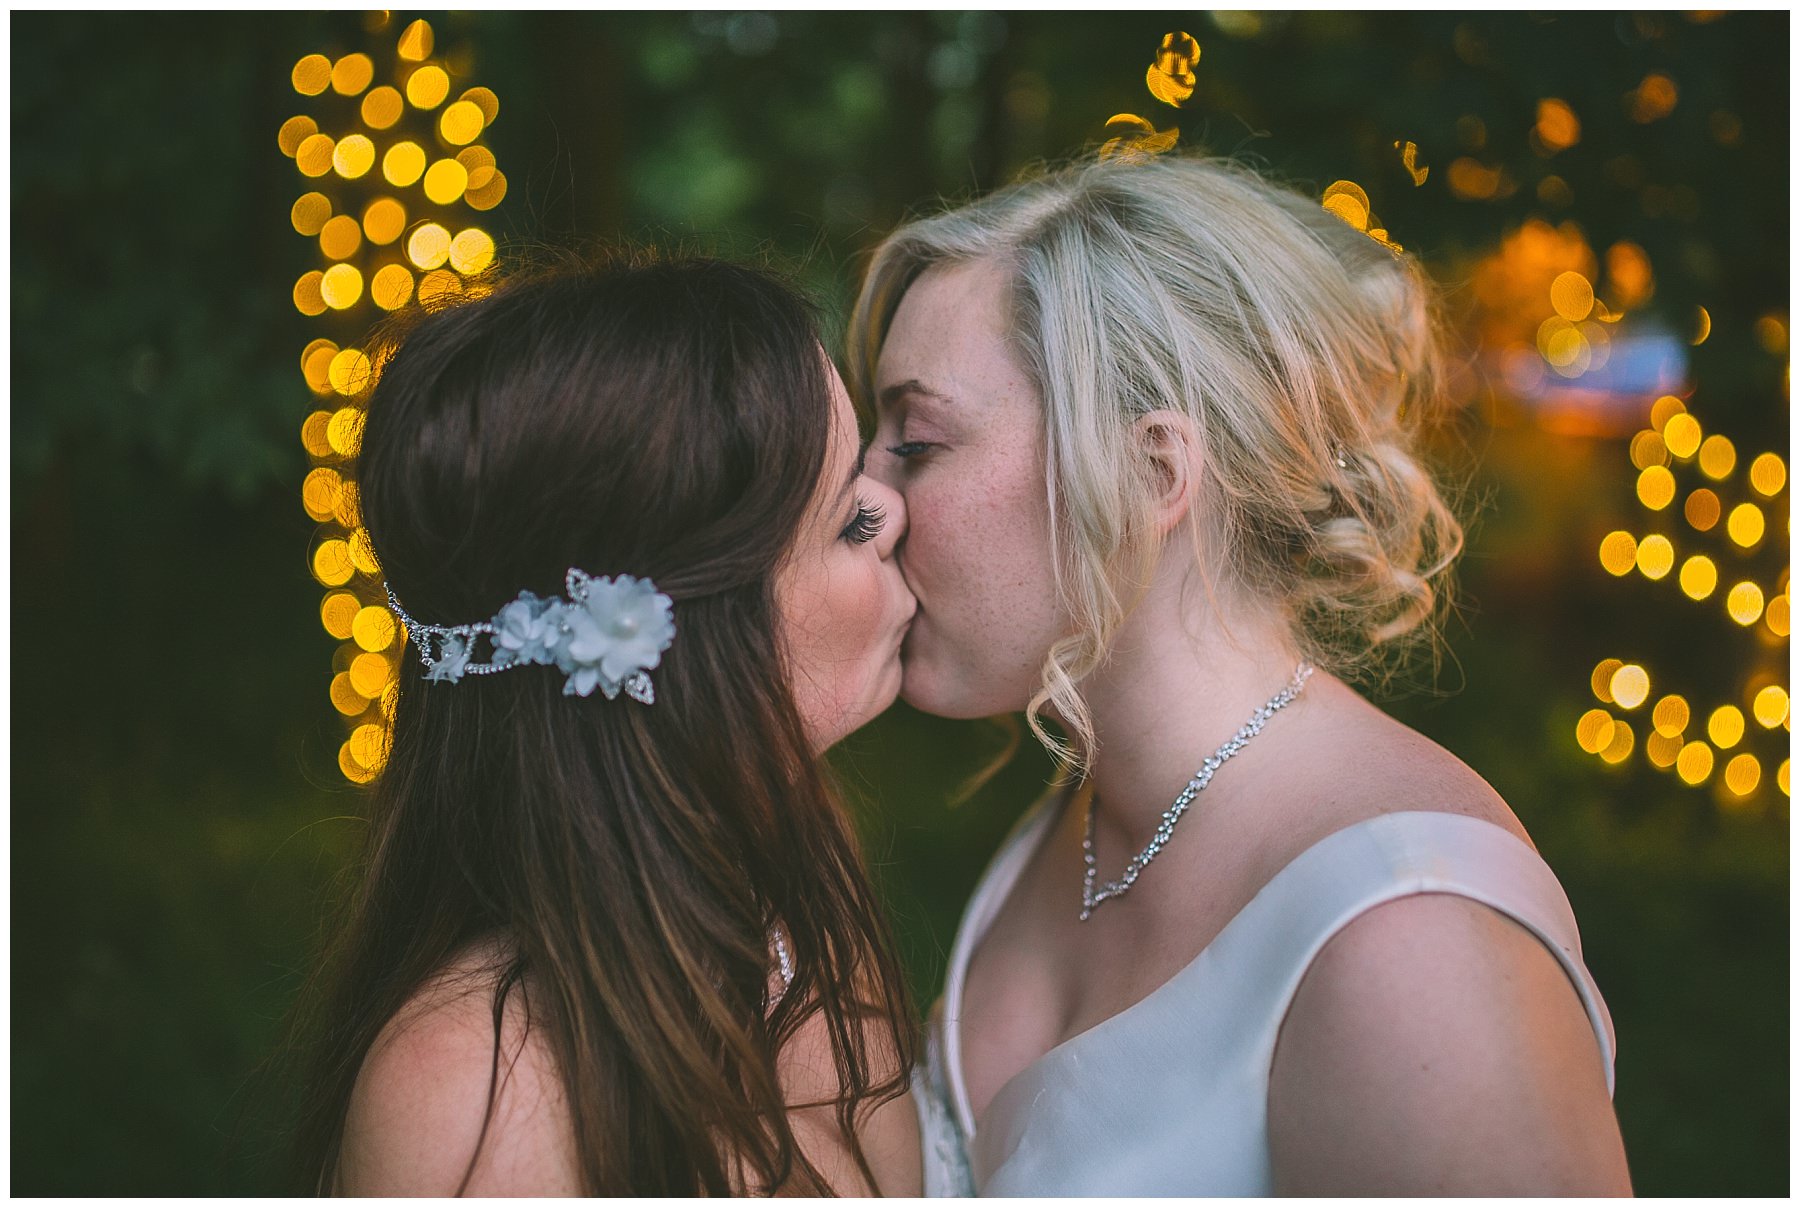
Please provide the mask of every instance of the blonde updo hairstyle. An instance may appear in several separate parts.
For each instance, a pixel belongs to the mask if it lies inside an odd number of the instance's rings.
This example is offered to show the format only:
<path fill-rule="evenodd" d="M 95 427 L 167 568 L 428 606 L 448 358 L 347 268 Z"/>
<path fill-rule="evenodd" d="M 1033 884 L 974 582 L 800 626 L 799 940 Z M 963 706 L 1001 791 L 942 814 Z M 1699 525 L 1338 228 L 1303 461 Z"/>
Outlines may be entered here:
<path fill-rule="evenodd" d="M 990 260 L 1008 273 L 1014 350 L 1042 398 L 1047 493 L 1059 597 L 1072 626 L 1049 650 L 1027 717 L 1040 742 L 1079 768 L 1092 752 L 1092 728 L 1080 690 L 1147 586 L 1162 545 L 1149 518 L 1158 490 L 1132 424 L 1151 411 L 1177 410 L 1191 419 L 1201 447 L 1202 479 L 1194 505 L 1213 555 L 1198 559 L 1210 593 L 1222 586 L 1261 607 L 1278 609 L 1304 656 L 1338 674 L 1361 677 L 1389 666 L 1412 638 L 1431 633 L 1446 571 L 1462 546 L 1462 529 L 1415 453 L 1421 428 L 1438 408 L 1443 372 L 1432 287 L 1416 262 L 1356 230 L 1314 201 L 1229 161 L 1173 155 L 1083 161 L 1037 174 L 963 207 L 907 223 L 887 238 L 874 254 L 851 324 L 850 375 L 861 399 L 873 399 L 874 369 L 889 325 L 908 286 L 931 266 Z M 1047 703 L 1070 734 L 1072 748 L 1049 736 L 1039 720 Z"/>

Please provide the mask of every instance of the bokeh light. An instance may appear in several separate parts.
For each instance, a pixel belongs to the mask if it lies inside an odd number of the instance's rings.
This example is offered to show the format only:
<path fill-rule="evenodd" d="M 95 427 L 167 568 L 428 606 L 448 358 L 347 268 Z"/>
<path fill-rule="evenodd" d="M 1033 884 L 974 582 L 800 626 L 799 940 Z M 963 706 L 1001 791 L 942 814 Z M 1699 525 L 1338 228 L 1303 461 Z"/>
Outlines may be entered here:
<path fill-rule="evenodd" d="M 1732 442 L 1726 437 L 1716 434 L 1705 439 L 1699 449 L 1698 463 L 1702 473 L 1715 480 L 1722 480 L 1729 476 L 1736 464 L 1736 450 Z"/>
<path fill-rule="evenodd" d="M 308 137 L 318 132 L 316 121 L 309 116 L 298 115 L 285 120 L 278 132 L 278 147 L 285 156 L 292 158 L 296 155 L 300 144 Z"/>
<path fill-rule="evenodd" d="M 1721 749 L 1728 749 L 1736 745 L 1744 735 L 1745 721 L 1743 713 L 1734 706 L 1724 705 L 1714 710 L 1707 721 L 1707 733 L 1713 745 Z"/>
<path fill-rule="evenodd" d="M 389 197 L 380 197 L 370 203 L 363 212 L 362 229 L 372 243 L 381 247 L 394 242 L 404 230 L 407 219 L 405 207 L 396 199 Z"/>
<path fill-rule="evenodd" d="M 1654 732 L 1646 738 L 1644 746 L 1646 757 L 1658 769 L 1668 769 L 1674 765 L 1684 742 L 1680 736 Z"/>
<path fill-rule="evenodd" d="M 1577 741 L 1582 750 L 1590 754 L 1598 754 L 1611 743 L 1616 722 L 1609 713 L 1602 709 L 1590 709 L 1577 721 L 1576 732 Z"/>
<path fill-rule="evenodd" d="M 380 653 L 365 652 L 354 657 L 350 667 L 352 683 L 358 693 L 367 699 L 377 699 L 390 681 L 392 662 Z"/>
<path fill-rule="evenodd" d="M 322 459 L 333 455 L 327 436 L 330 413 L 322 410 L 317 410 L 308 415 L 302 426 L 302 443 L 308 454 L 317 459 Z"/>
<path fill-rule="evenodd" d="M 319 246 L 322 253 L 327 259 L 337 261 L 346 260 L 355 254 L 361 245 L 362 239 L 361 227 L 354 218 L 347 215 L 337 215 L 326 222 L 319 234 Z"/>
<path fill-rule="evenodd" d="M 1674 565 L 1675 553 L 1673 546 L 1668 538 L 1659 534 L 1651 534 L 1640 540 L 1637 551 L 1637 564 L 1641 573 L 1653 580 L 1659 580 L 1666 576 Z"/>
<path fill-rule="evenodd" d="M 1769 600 L 1765 614 L 1765 623 L 1773 634 L 1778 637 L 1789 637 L 1789 597 L 1785 592 Z"/>
<path fill-rule="evenodd" d="M 1703 600 L 1709 597 L 1717 586 L 1718 576 L 1716 567 L 1712 560 L 1704 555 L 1694 555 L 1683 563 L 1678 581 L 1684 594 L 1695 600 Z"/>
<path fill-rule="evenodd" d="M 458 163 L 462 164 L 469 175 L 469 188 L 473 190 L 482 188 L 490 182 L 496 169 L 497 162 L 492 152 L 479 144 L 459 151 L 455 157 Z"/>
<path fill-rule="evenodd" d="M 416 144 L 408 139 L 393 144 L 384 155 L 382 163 L 383 177 L 389 184 L 399 188 L 409 187 L 417 181 L 424 172 L 427 162 L 426 153 Z"/>
<path fill-rule="evenodd" d="M 1718 522 L 1721 512 L 1721 505 L 1718 495 L 1709 489 L 1701 488 L 1690 493 L 1684 505 L 1684 517 L 1695 530 L 1702 532 L 1710 531 Z"/>
<path fill-rule="evenodd" d="M 1685 405 L 1678 397 L 1666 395 L 1658 398 L 1652 406 L 1650 415 L 1652 427 L 1661 434 L 1670 419 L 1685 412 Z"/>
<path fill-rule="evenodd" d="M 1753 329 L 1758 342 L 1767 353 L 1778 356 L 1787 352 L 1787 327 L 1779 315 L 1772 313 L 1763 316 L 1756 320 Z"/>
<path fill-rule="evenodd" d="M 355 457 L 359 451 L 365 413 L 359 407 L 347 406 L 335 411 L 327 426 L 328 441 L 334 452 L 344 457 Z"/>
<path fill-rule="evenodd" d="M 323 274 L 316 269 L 302 275 L 296 282 L 292 296 L 295 307 L 303 315 L 316 316 L 325 312 L 328 308 L 322 293 Z"/>
<path fill-rule="evenodd" d="M 469 186 L 467 170 L 455 159 L 448 158 L 435 161 L 424 174 L 423 189 L 429 200 L 439 205 L 450 205 L 463 195 Z"/>
<path fill-rule="evenodd" d="M 346 716 L 355 717 L 367 710 L 368 700 L 355 691 L 351 678 L 347 672 L 340 672 L 333 676 L 330 686 L 330 696 L 331 702 L 338 712 Z"/>
<path fill-rule="evenodd" d="M 402 264 L 389 264 L 378 270 L 371 281 L 370 291 L 372 301 L 381 309 L 391 311 L 404 306 L 411 300 L 414 289 L 414 281 L 412 275 Z"/>
<path fill-rule="evenodd" d="M 397 49 L 398 57 L 403 61 L 419 63 L 431 55 L 434 45 L 433 30 L 425 19 L 417 19 L 408 25 L 398 40 Z"/>
<path fill-rule="evenodd" d="M 374 164 L 375 156 L 375 146 L 367 136 L 360 134 L 351 134 L 337 143 L 333 155 L 333 165 L 340 176 L 346 179 L 358 179 L 367 173 Z"/>
<path fill-rule="evenodd" d="M 300 59 L 292 70 L 290 78 L 295 91 L 301 95 L 315 96 L 324 92 L 331 82 L 332 62 L 322 54 L 309 54 Z"/>
<path fill-rule="evenodd" d="M 294 203 L 290 213 L 291 224 L 297 233 L 309 237 L 318 235 L 332 216 L 332 203 L 323 193 L 312 191 L 302 195 Z"/>
<path fill-rule="evenodd" d="M 438 127 L 440 135 L 446 143 L 460 147 L 469 144 L 480 135 L 485 124 L 485 119 L 480 107 L 467 100 L 460 100 L 446 106 L 439 118 Z"/>
<path fill-rule="evenodd" d="M 1667 507 L 1673 500 L 1676 492 L 1676 484 L 1672 472 L 1663 465 L 1653 465 L 1641 471 L 1637 483 L 1637 494 L 1641 503 L 1652 510 L 1660 510 Z"/>
<path fill-rule="evenodd" d="M 362 393 L 372 384 L 373 368 L 369 357 L 361 349 L 350 348 L 339 351 L 333 358 L 329 368 L 328 377 L 333 390 L 340 395 L 354 397 Z"/>
<path fill-rule="evenodd" d="M 459 99 L 475 105 L 481 114 L 484 126 L 491 126 L 497 119 L 499 112 L 499 98 L 490 88 L 478 86 L 467 89 Z"/>
<path fill-rule="evenodd" d="M 1560 317 L 1573 322 L 1586 319 L 1593 311 L 1595 299 L 1593 288 L 1588 279 L 1578 272 L 1570 271 L 1561 274 L 1553 280 L 1550 290 L 1552 306 Z"/>
<path fill-rule="evenodd" d="M 349 742 L 347 740 L 340 748 L 338 760 L 340 769 L 346 779 L 358 784 L 366 784 L 376 779 L 377 773 L 358 765 L 352 756 Z"/>
<path fill-rule="evenodd" d="M 1780 685 L 1769 685 L 1762 688 L 1756 695 L 1752 704 L 1752 711 L 1758 723 L 1766 728 L 1772 729 L 1778 726 L 1787 718 L 1790 704 L 1787 692 Z"/>
<path fill-rule="evenodd" d="M 1641 665 L 1625 664 L 1613 673 L 1609 685 L 1609 697 L 1622 708 L 1633 709 L 1642 704 L 1649 694 L 1650 682 L 1648 673 Z"/>
<path fill-rule="evenodd" d="M 1747 626 L 1753 624 L 1763 613 L 1763 596 L 1760 588 L 1754 582 L 1742 581 L 1732 587 L 1727 598 L 1727 610 L 1732 619 L 1741 625 Z"/>
<path fill-rule="evenodd" d="M 328 594 L 321 603 L 320 610 L 321 620 L 326 632 L 338 640 L 346 640 L 351 637 L 354 618 L 362 606 L 353 592 L 335 591 Z"/>
<path fill-rule="evenodd" d="M 1623 720 L 1616 720 L 1609 742 L 1599 753 L 1602 760 L 1615 765 L 1621 763 L 1630 755 L 1635 743 L 1635 737 L 1631 726 Z"/>
<path fill-rule="evenodd" d="M 463 200 L 472 208 L 481 211 L 491 210 L 505 198 L 508 184 L 505 172 L 495 169 L 487 183 L 479 186 L 471 185 Z"/>
<path fill-rule="evenodd" d="M 361 296 L 363 288 L 362 274 L 352 265 L 339 263 L 324 271 L 320 287 L 321 295 L 328 308 L 341 310 L 354 306 Z"/>
<path fill-rule="evenodd" d="M 1762 512 L 1755 504 L 1743 503 L 1733 509 L 1727 521 L 1727 531 L 1735 543 L 1746 548 L 1754 546 L 1762 539 L 1765 529 L 1765 520 Z"/>
<path fill-rule="evenodd" d="M 1665 444 L 1673 456 L 1684 459 L 1694 456 L 1702 442 L 1702 431 L 1698 422 L 1692 415 L 1684 413 L 1672 416 L 1662 429 Z"/>
<path fill-rule="evenodd" d="M 1613 675 L 1624 665 L 1621 660 L 1608 658 L 1596 665 L 1590 680 L 1592 690 L 1596 698 L 1604 703 L 1614 703 L 1610 687 Z"/>
<path fill-rule="evenodd" d="M 433 222 L 425 222 L 415 229 L 407 240 L 407 256 L 415 266 L 422 270 L 436 269 L 449 259 L 452 240 L 450 232 L 440 224 Z"/>
<path fill-rule="evenodd" d="M 1635 435 L 1630 446 L 1630 459 L 1634 467 L 1641 470 L 1654 466 L 1666 465 L 1670 458 L 1660 433 L 1653 430 L 1644 430 Z"/>
<path fill-rule="evenodd" d="M 341 57 L 332 68 L 331 85 L 333 90 L 342 96 L 354 96 L 363 92 L 373 80 L 374 65 L 368 54 L 354 53 Z"/>
<path fill-rule="evenodd" d="M 351 757 L 360 766 L 378 773 L 386 761 L 388 748 L 388 732 L 384 726 L 372 723 L 357 727 L 349 737 L 347 744 Z"/>
<path fill-rule="evenodd" d="M 303 373 L 310 388 L 317 393 L 325 394 L 331 392 L 329 371 L 331 363 L 339 350 L 335 344 L 327 341 L 309 351 L 303 366 Z"/>
<path fill-rule="evenodd" d="M 355 641 L 364 651 L 373 652 L 385 651 L 392 645 L 397 633 L 397 624 L 391 613 L 383 606 L 374 605 L 360 609 L 353 621 L 352 634 Z"/>
<path fill-rule="evenodd" d="M 1684 731 L 1690 719 L 1690 710 L 1687 701 L 1679 695 L 1670 695 L 1659 700 L 1652 712 L 1652 723 L 1656 733 L 1669 736 L 1678 735 Z"/>
<path fill-rule="evenodd" d="M 1777 784 L 1783 794 L 1791 796 L 1789 774 L 1789 759 L 1784 758 L 1780 763 L 1777 774 Z"/>
<path fill-rule="evenodd" d="M 355 566 L 351 560 L 348 542 L 334 538 L 322 542 L 315 551 L 312 561 L 313 573 L 320 582 L 328 586 L 340 586 L 349 581 L 355 573 Z"/>
<path fill-rule="evenodd" d="M 1761 767 L 1759 761 L 1752 754 L 1742 753 L 1730 760 L 1725 769 L 1723 778 L 1728 790 L 1740 796 L 1746 796 L 1755 791 L 1761 780 Z"/>
<path fill-rule="evenodd" d="M 1676 759 L 1676 770 L 1681 779 L 1690 785 L 1698 785 L 1705 782 L 1712 772 L 1714 761 L 1713 751 L 1702 741 L 1692 741 L 1683 746 Z"/>
<path fill-rule="evenodd" d="M 365 125 L 374 130 L 385 130 L 391 127 L 404 115 L 404 100 L 399 91 L 391 86 L 383 85 L 371 90 L 364 98 L 360 107 L 360 114 Z"/>
<path fill-rule="evenodd" d="M 449 264 L 459 273 L 465 275 L 475 275 L 485 270 L 493 262 L 495 247 L 492 238 L 480 229 L 471 227 L 461 231 L 452 240 L 449 253 Z"/>
<path fill-rule="evenodd" d="M 427 307 L 455 299 L 463 293 L 462 283 L 456 274 L 446 269 L 437 269 L 427 273 L 419 282 L 417 288 L 418 301 Z"/>
<path fill-rule="evenodd" d="M 408 77 L 405 88 L 407 99 L 414 107 L 425 110 L 433 109 L 442 102 L 448 94 L 449 78 L 441 67 L 428 64 L 417 69 Z"/>
<path fill-rule="evenodd" d="M 1633 535 L 1623 530 L 1615 530 L 1602 539 L 1599 550 L 1601 565 L 1611 574 L 1622 577 L 1634 568 L 1636 561 L 1637 542 Z"/>
<path fill-rule="evenodd" d="M 309 177 L 322 177 L 332 170 L 335 142 L 329 135 L 318 133 L 303 139 L 296 151 L 296 165 L 301 173 Z"/>
<path fill-rule="evenodd" d="M 1557 98 L 1546 98 L 1539 101 L 1537 122 L 1533 132 L 1546 150 L 1553 154 L 1576 144 L 1580 140 L 1581 128 L 1579 120 L 1566 102 Z"/>
<path fill-rule="evenodd" d="M 1767 497 L 1772 497 L 1780 491 L 1785 483 L 1786 475 L 1785 466 L 1781 458 L 1773 453 L 1765 453 L 1758 456 L 1751 464 L 1749 471 L 1749 479 L 1754 490 Z"/>
<path fill-rule="evenodd" d="M 318 467 L 309 472 L 302 485 L 302 500 L 305 511 L 313 520 L 322 522 L 331 518 L 337 506 L 342 487 L 342 479 L 338 471 L 325 467 Z"/>

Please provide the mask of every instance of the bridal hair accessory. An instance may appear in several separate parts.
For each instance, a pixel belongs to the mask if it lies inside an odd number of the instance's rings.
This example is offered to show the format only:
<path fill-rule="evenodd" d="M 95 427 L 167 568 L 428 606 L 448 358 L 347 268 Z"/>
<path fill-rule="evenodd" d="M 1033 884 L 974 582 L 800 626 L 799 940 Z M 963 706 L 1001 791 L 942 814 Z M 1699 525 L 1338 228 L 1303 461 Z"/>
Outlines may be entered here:
<path fill-rule="evenodd" d="M 597 686 L 609 701 L 621 693 L 647 706 L 655 702 L 655 691 L 648 674 L 675 638 L 672 601 L 647 578 L 594 576 L 569 567 L 565 581 L 567 597 L 540 598 L 524 590 L 488 621 L 447 627 L 420 623 L 406 613 L 390 588 L 386 588 L 388 603 L 417 647 L 427 680 L 455 683 L 465 674 L 480 675 L 528 665 L 555 666 L 565 674 L 564 695 L 590 696 Z M 475 641 L 485 635 L 491 648 L 487 662 L 474 661 Z"/>
<path fill-rule="evenodd" d="M 1271 717 L 1298 696 L 1314 669 L 1310 663 L 1301 662 L 1287 686 L 1254 713 L 1244 725 L 1209 757 L 1161 817 L 1157 830 L 1146 848 L 1129 863 L 1119 879 L 1108 882 L 1096 891 L 1097 868 L 1094 848 L 1095 820 L 1093 804 L 1090 800 L 1083 839 L 1084 875 L 1080 920 L 1086 922 L 1101 902 L 1122 895 L 1131 888 L 1143 869 L 1167 843 L 1175 826 L 1199 792 L 1205 789 L 1219 767 L 1260 732 Z"/>

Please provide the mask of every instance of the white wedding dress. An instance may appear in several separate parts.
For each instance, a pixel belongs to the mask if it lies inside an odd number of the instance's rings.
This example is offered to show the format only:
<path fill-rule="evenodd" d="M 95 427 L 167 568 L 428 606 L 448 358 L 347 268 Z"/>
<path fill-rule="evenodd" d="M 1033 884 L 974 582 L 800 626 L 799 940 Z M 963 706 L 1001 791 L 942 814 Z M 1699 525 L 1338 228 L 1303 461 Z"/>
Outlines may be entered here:
<path fill-rule="evenodd" d="M 1139 1196 L 1263 1196 L 1272 1192 L 1267 1126 L 1268 1081 L 1278 1029 L 1306 969 L 1331 937 L 1354 918 L 1380 903 L 1416 893 L 1454 893 L 1498 909 L 1538 937 L 1562 965 L 1588 1013 L 1612 1091 L 1615 1042 L 1608 1010 L 1582 962 L 1578 932 L 1568 901 L 1551 870 L 1527 844 L 1491 822 L 1442 812 L 1411 811 L 1373 817 L 1323 838 L 1276 874 L 1197 957 L 1143 1000 L 1050 1050 L 1007 1082 L 990 1101 L 978 1131 L 963 1082 L 959 1014 L 968 961 L 1022 869 L 1057 817 L 1064 796 L 1054 793 L 1022 819 L 995 856 L 965 910 L 949 960 L 945 993 L 932 1014 L 915 1087 L 921 1120 L 926 1195 Z"/>

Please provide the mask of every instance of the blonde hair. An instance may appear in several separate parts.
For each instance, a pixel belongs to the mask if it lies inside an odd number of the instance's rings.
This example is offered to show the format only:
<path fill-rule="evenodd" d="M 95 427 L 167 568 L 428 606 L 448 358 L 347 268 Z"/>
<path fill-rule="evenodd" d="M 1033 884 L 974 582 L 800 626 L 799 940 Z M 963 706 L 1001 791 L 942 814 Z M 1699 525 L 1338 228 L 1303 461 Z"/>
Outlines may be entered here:
<path fill-rule="evenodd" d="M 901 226 L 876 249 L 850 323 L 850 376 L 860 398 L 871 399 L 880 347 L 906 288 L 932 265 L 992 260 L 1009 275 L 1013 345 L 1043 400 L 1047 487 L 1058 594 L 1071 628 L 1049 651 L 1026 717 L 1041 742 L 1079 769 L 1092 751 L 1092 726 L 1080 690 L 1145 590 L 1161 547 L 1149 518 L 1157 489 L 1132 434 L 1132 420 L 1151 411 L 1178 410 L 1192 421 L 1202 449 L 1202 480 L 1194 511 L 1205 519 L 1229 585 L 1279 612 L 1305 656 L 1340 675 L 1367 674 L 1421 633 L 1444 598 L 1441 580 L 1462 545 L 1462 529 L 1415 452 L 1420 430 L 1441 399 L 1442 359 L 1431 284 L 1415 261 L 1372 240 L 1309 199 L 1232 162 L 1169 155 L 1080 162 L 1039 173 L 972 203 Z M 1072 749 L 1049 735 L 1039 719 L 1049 703 L 1073 740 Z"/>

